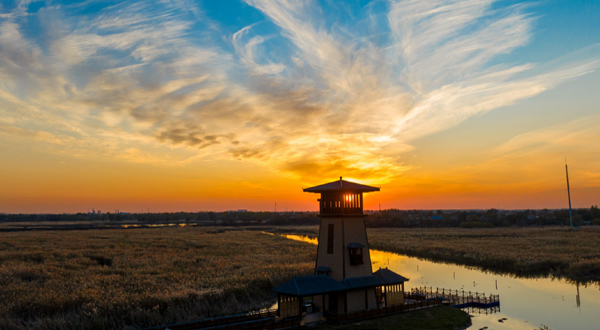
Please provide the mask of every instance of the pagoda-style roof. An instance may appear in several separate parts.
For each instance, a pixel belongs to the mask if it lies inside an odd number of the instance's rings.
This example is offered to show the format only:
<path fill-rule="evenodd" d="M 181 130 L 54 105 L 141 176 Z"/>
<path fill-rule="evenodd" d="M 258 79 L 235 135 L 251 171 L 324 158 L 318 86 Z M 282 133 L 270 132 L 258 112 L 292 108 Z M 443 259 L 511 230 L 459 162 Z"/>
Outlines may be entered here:
<path fill-rule="evenodd" d="M 273 289 L 277 293 L 293 296 L 306 296 L 343 291 L 347 288 L 341 283 L 326 275 L 313 275 L 311 276 L 297 277 Z"/>
<path fill-rule="evenodd" d="M 384 269 L 380 268 L 379 270 L 373 273 L 374 276 L 378 278 L 386 284 L 390 285 L 395 284 L 399 284 L 410 280 L 386 268 Z"/>
<path fill-rule="evenodd" d="M 307 296 L 323 294 L 374 287 L 388 284 L 380 279 L 379 277 L 372 275 L 347 278 L 340 282 L 337 281 L 326 275 L 313 275 L 311 276 L 297 277 L 273 289 L 274 292 L 290 296 Z"/>
<path fill-rule="evenodd" d="M 304 192 L 317 193 L 330 192 L 334 192 L 338 191 L 341 192 L 345 191 L 360 192 L 371 192 L 380 191 L 380 188 L 360 184 L 344 180 L 343 181 L 341 176 L 339 180 L 309 188 L 303 189 Z"/>

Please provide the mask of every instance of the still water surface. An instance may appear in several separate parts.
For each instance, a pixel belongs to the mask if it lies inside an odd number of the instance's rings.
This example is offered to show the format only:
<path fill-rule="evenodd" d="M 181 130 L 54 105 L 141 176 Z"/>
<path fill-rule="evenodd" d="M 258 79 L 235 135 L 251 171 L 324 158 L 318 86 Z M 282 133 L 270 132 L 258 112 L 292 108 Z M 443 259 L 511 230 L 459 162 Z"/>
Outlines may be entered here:
<path fill-rule="evenodd" d="M 505 329 L 528 330 L 537 329 L 542 324 L 554 330 L 600 330 L 600 286 L 596 284 L 586 286 L 579 286 L 568 283 L 564 280 L 548 278 L 532 279 L 515 278 L 505 275 L 486 273 L 478 269 L 457 265 L 433 262 L 388 252 L 370 249 L 373 271 L 386 267 L 410 279 L 405 285 L 405 290 L 422 286 L 461 290 L 500 295 L 500 312 L 490 315 L 471 313 L 473 325 L 470 329 L 479 329 L 487 326 L 489 330 L 501 330 Z M 319 243 L 316 238 L 293 235 L 281 235 L 286 238 L 315 244 Z M 507 318 L 501 323 L 497 321 L 503 318 Z"/>

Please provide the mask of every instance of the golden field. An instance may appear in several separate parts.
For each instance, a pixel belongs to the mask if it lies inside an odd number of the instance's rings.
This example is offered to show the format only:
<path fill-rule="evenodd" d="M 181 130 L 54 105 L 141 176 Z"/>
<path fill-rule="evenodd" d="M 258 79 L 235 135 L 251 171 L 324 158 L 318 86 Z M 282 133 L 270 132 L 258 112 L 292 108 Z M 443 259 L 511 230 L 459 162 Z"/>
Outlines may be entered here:
<path fill-rule="evenodd" d="M 367 228 L 370 248 L 390 252 L 437 261 L 478 267 L 486 270 L 526 277 L 535 277 L 551 275 L 581 282 L 600 281 L 600 226 L 588 226 L 577 229 L 566 227 L 545 227 L 481 228 L 468 229 L 464 228 Z M 290 233 L 296 230 L 295 234 L 315 237 L 319 230 L 317 226 L 304 227 L 276 227 L 281 233 Z"/>
<path fill-rule="evenodd" d="M 135 229 L 72 231 L 37 231 L 1 233 L 0 243 L 0 329 L 133 329 L 232 314 L 269 307 L 276 299 L 271 289 L 293 277 L 312 273 L 316 252 L 314 245 L 265 234 L 261 231 L 314 236 L 319 231 L 317 226 L 276 227 L 174 227 L 151 229 Z M 581 281 L 600 281 L 600 228 L 592 226 L 574 230 L 564 227 L 480 229 L 418 229 L 384 228 L 368 229 L 370 248 L 434 260 L 481 267 L 485 269 L 525 276 L 543 276 L 551 274 Z"/>
<path fill-rule="evenodd" d="M 210 227 L 178 227 L 178 228 L 111 230 L 21 232 L 3 233 L 0 240 L 0 329 L 132 329 L 200 319 L 208 317 L 232 314 L 268 307 L 276 300 L 271 288 L 293 277 L 310 273 L 313 269 L 316 252 L 313 246 L 252 230 Z"/>
<path fill-rule="evenodd" d="M 428 229 L 375 228 L 368 230 L 370 248 L 441 261 L 480 267 L 484 269 L 529 277 L 552 275 L 559 276 L 578 281 L 600 281 L 600 226 L 589 226 L 578 229 L 571 229 L 567 227 L 466 229 L 452 228 Z"/>

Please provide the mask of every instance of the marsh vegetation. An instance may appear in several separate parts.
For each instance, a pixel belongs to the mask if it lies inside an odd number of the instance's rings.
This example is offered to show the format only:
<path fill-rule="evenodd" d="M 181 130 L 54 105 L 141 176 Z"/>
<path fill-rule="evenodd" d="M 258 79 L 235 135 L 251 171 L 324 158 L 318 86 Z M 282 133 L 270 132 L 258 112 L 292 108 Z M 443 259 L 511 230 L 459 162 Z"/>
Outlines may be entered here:
<path fill-rule="evenodd" d="M 19 232 L 2 234 L 0 241 L 0 329 L 133 329 L 243 312 L 270 306 L 276 298 L 271 288 L 293 277 L 310 273 L 314 265 L 315 252 L 313 247 L 303 243 L 263 234 L 259 231 L 242 229 L 180 227 L 156 229 L 50 232 Z"/>
<path fill-rule="evenodd" d="M 41 231 L 4 233 L 0 238 L 0 323 L 1 329 L 131 329 L 187 321 L 260 309 L 271 305 L 276 298 L 271 289 L 295 276 L 311 274 L 317 250 L 312 245 L 272 235 L 264 235 L 262 231 L 313 236 L 318 232 L 318 226 L 264 227 L 169 227 L 157 229 L 66 231 Z M 435 260 L 468 265 L 524 276 L 540 276 L 552 274 L 578 280 L 600 280 L 600 227 L 590 226 L 576 231 L 560 227 L 532 228 L 471 229 L 448 228 L 436 229 L 369 228 L 368 232 L 370 245 L 375 249 Z"/>
<path fill-rule="evenodd" d="M 576 281 L 600 281 L 600 227 L 591 226 L 578 229 L 572 229 L 563 227 L 476 229 L 390 229 L 368 229 L 370 248 L 434 260 L 481 267 L 486 270 L 504 272 L 526 277 L 553 275 L 559 277 L 563 277 Z"/>
<path fill-rule="evenodd" d="M 373 249 L 436 261 L 479 267 L 483 269 L 525 277 L 556 276 L 579 282 L 600 281 L 600 226 L 589 226 L 577 229 L 554 226 L 553 227 L 499 228 L 368 228 L 369 245 Z M 297 229 L 297 234 L 316 237 L 319 228 L 315 226 L 306 226 L 302 227 L 291 227 L 283 232 L 281 227 L 275 228 L 283 233 L 290 233 Z"/>

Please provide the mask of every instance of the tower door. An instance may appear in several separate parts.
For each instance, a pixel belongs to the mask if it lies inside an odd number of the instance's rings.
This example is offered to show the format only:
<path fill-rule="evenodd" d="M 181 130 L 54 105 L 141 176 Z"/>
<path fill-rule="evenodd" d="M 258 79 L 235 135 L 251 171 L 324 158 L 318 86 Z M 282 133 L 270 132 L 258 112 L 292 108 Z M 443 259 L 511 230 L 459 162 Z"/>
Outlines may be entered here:
<path fill-rule="evenodd" d="M 339 313 L 338 312 L 338 294 L 336 293 L 332 293 L 330 294 L 329 295 L 329 312 Z"/>

